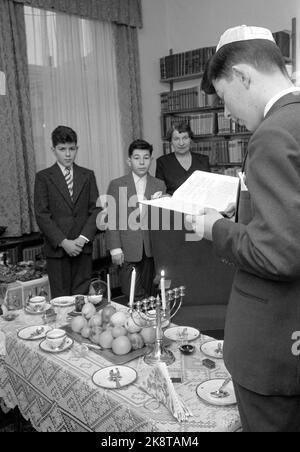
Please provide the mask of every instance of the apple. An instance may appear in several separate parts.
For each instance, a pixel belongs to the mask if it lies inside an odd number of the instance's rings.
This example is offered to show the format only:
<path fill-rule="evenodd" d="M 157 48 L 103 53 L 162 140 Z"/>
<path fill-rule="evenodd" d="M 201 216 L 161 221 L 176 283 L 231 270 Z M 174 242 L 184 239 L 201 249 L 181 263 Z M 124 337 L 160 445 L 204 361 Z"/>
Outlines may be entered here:
<path fill-rule="evenodd" d="M 97 326 L 101 326 L 102 324 L 102 315 L 99 313 L 97 313 L 91 317 L 88 323 L 90 324 L 88 325 L 92 327 Z"/>
<path fill-rule="evenodd" d="M 131 333 L 133 334 L 128 334 L 128 337 L 131 343 L 132 349 L 135 350 L 140 349 L 144 347 L 144 340 L 140 333 Z"/>
<path fill-rule="evenodd" d="M 98 326 L 95 326 L 91 328 L 89 339 L 94 343 L 97 344 L 99 344 L 99 340 L 100 336 L 103 331 L 102 327 Z"/>
<path fill-rule="evenodd" d="M 90 319 L 96 314 L 96 310 L 95 306 L 91 303 L 87 302 L 82 308 L 82 314 L 85 318 L 89 320 Z"/>
<path fill-rule="evenodd" d="M 87 321 L 84 317 L 80 316 L 76 317 L 74 317 L 71 322 L 71 328 L 73 332 L 79 333 L 82 329 L 83 327 L 87 326 Z"/>
<path fill-rule="evenodd" d="M 141 331 L 142 327 L 136 324 L 134 319 L 131 317 L 129 317 L 126 322 L 125 325 L 126 330 L 127 328 L 128 333 L 137 333 Z"/>
<path fill-rule="evenodd" d="M 147 326 L 142 329 L 140 333 L 144 340 L 145 344 L 151 344 L 155 342 L 156 336 L 156 331 L 153 326 Z"/>

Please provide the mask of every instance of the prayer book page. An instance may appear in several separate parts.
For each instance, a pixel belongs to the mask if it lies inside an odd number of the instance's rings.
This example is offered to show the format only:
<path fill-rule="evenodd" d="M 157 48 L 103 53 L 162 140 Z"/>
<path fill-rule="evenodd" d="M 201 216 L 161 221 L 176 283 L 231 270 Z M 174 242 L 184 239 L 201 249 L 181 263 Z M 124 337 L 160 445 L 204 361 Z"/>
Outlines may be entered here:
<path fill-rule="evenodd" d="M 166 196 L 152 200 L 146 200 L 142 201 L 143 204 L 181 212 L 187 214 L 195 215 L 201 213 L 205 207 L 213 208 L 221 212 L 225 211 L 230 203 L 235 203 L 236 199 L 239 182 L 239 178 L 225 175 L 200 171 L 195 171 L 174 193 L 171 197 Z"/>

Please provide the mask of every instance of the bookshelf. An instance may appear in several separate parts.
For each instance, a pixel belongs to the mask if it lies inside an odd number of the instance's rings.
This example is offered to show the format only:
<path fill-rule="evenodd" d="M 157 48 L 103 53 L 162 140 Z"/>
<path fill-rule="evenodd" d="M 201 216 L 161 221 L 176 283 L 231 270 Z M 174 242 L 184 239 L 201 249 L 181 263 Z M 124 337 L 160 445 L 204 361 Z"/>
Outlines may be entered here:
<path fill-rule="evenodd" d="M 192 152 L 208 155 L 212 171 L 235 176 L 240 170 L 251 134 L 247 129 L 229 118 L 224 117 L 224 106 L 216 95 L 208 95 L 201 91 L 200 86 L 206 62 L 215 52 L 216 47 L 207 47 L 175 54 L 170 50 L 169 55 L 160 58 L 160 82 L 169 84 L 169 90 L 160 93 L 161 115 L 161 133 L 164 154 L 171 152 L 170 144 L 166 139 L 167 132 L 173 125 L 184 121 L 189 122 L 194 134 L 194 138 L 191 148 Z M 292 18 L 292 31 L 280 31 L 272 34 L 284 57 L 290 76 L 296 69 L 296 49 L 295 45 L 296 33 L 296 19 Z M 197 80 L 192 86 L 175 90 L 174 83 Z"/>

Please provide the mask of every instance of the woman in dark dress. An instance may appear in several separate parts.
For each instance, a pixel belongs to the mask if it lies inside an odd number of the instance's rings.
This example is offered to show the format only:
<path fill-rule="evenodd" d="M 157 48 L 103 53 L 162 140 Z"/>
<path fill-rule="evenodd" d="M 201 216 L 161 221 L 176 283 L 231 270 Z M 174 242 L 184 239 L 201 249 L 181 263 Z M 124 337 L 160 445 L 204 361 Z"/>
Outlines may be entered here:
<path fill-rule="evenodd" d="M 164 181 L 166 185 L 168 194 L 172 195 L 177 188 L 185 182 L 192 173 L 197 170 L 207 171 L 210 172 L 209 160 L 207 156 L 200 154 L 194 153 L 190 151 L 191 142 L 193 138 L 193 133 L 189 124 L 185 122 L 175 126 L 168 132 L 168 141 L 170 141 L 173 152 L 158 158 L 156 164 L 156 177 Z"/>

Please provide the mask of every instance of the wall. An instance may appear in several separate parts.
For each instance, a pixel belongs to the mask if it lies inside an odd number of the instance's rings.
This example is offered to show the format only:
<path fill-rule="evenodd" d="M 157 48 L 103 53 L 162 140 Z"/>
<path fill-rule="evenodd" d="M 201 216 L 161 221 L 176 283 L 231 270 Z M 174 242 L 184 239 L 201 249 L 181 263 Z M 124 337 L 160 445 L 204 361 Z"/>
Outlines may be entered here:
<path fill-rule="evenodd" d="M 201 47 L 216 45 L 220 35 L 229 27 L 242 24 L 264 26 L 275 32 L 280 30 L 291 29 L 291 17 L 297 17 L 298 30 L 297 35 L 298 53 L 298 70 L 300 70 L 300 4 L 299 0 L 247 0 L 142 0 L 144 28 L 139 32 L 139 40 L 141 63 L 142 102 L 143 108 L 144 130 L 144 138 L 153 143 L 155 151 L 154 158 L 162 154 L 160 127 L 160 104 L 159 93 L 169 89 L 169 85 L 159 83 L 159 58 L 169 53 L 169 49 L 173 49 L 174 53 L 180 52 Z M 182 84 L 176 84 L 176 88 L 180 88 Z M 155 164 L 153 164 L 152 172 L 155 168 Z M 192 84 L 198 83 L 195 79 Z"/>

